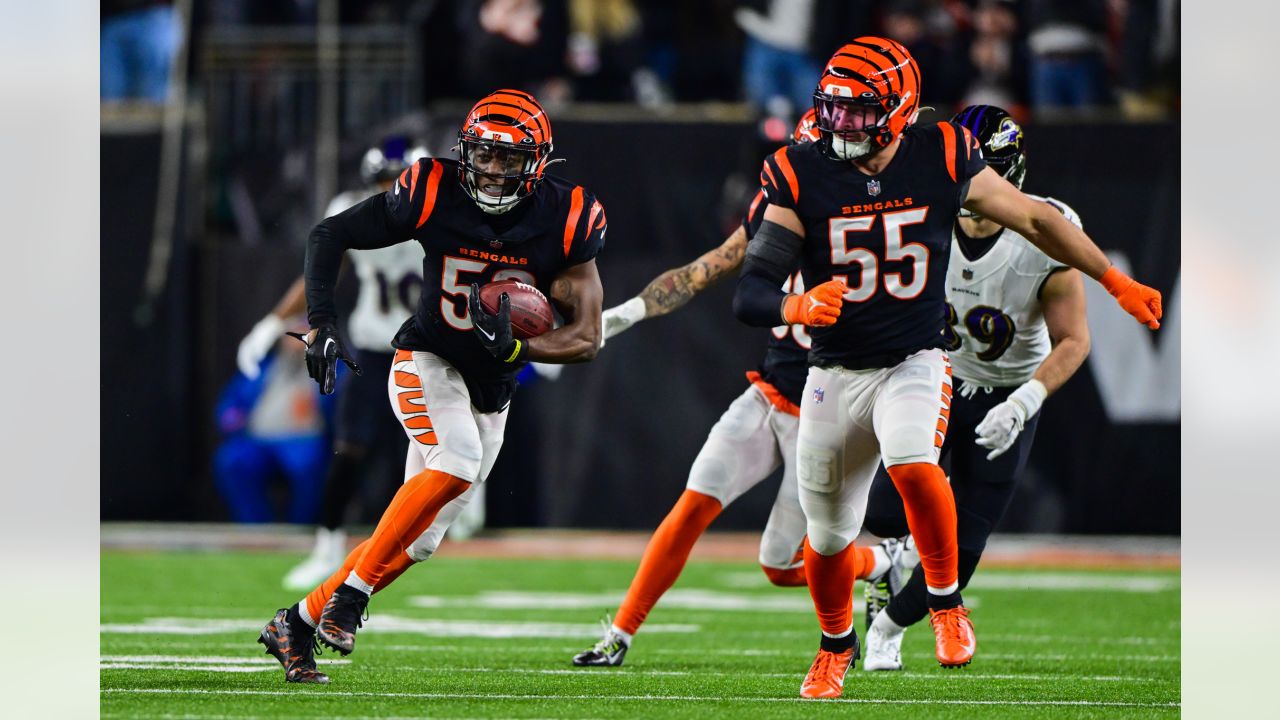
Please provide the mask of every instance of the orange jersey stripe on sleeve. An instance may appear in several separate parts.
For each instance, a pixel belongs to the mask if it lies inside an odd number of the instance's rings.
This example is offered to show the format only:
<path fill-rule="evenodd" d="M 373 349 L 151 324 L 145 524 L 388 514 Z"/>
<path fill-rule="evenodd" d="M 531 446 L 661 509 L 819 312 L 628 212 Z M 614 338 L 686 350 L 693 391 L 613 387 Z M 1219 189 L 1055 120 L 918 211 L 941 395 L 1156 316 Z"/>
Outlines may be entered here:
<path fill-rule="evenodd" d="M 774 157 L 787 182 L 790 187 L 793 203 L 798 203 L 798 197 L 799 189 L 796 175 L 786 155 L 786 148 L 784 147 L 774 153 Z"/>
<path fill-rule="evenodd" d="M 411 201 L 416 190 L 416 183 L 417 183 L 420 170 L 420 163 L 414 162 L 408 171 L 410 175 L 409 194 L 409 198 Z"/>
<path fill-rule="evenodd" d="M 955 166 L 956 150 L 956 136 L 954 127 L 948 122 L 939 122 L 938 125 L 942 132 L 944 143 L 944 161 L 948 173 L 953 181 L 957 181 L 957 175 Z"/>
<path fill-rule="evenodd" d="M 426 184 L 425 196 L 420 217 L 415 228 L 421 228 L 427 221 L 433 209 L 437 196 L 439 183 L 443 168 L 441 164 L 433 161 L 431 170 L 429 173 Z"/>
<path fill-rule="evenodd" d="M 563 242 L 563 251 L 566 258 L 569 255 L 577 225 L 582 211 L 584 200 L 584 192 L 582 186 L 576 186 L 572 192 L 571 197 L 571 204 L 565 228 Z"/>

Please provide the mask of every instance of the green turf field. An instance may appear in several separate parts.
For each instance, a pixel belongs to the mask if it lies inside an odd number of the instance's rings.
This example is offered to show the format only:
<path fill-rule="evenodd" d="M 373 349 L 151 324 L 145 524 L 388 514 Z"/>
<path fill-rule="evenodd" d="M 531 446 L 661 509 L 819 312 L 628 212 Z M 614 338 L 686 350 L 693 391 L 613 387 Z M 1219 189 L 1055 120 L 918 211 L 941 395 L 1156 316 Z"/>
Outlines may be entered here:
<path fill-rule="evenodd" d="M 440 557 L 412 570 L 371 604 L 371 619 L 359 636 L 357 651 L 345 660 L 330 652 L 320 656 L 321 669 L 333 677 L 330 686 L 285 685 L 279 666 L 254 643 L 258 630 L 278 608 L 297 599 L 277 584 L 296 556 L 259 553 L 103 552 L 102 556 L 101 716 L 119 718 L 447 717 L 458 718 L 808 717 L 838 713 L 866 718 L 1172 717 L 1180 712 L 1179 577 L 1176 572 L 1088 572 L 1076 570 L 982 570 L 966 594 L 980 641 L 974 664 L 960 671 L 943 671 L 932 658 L 932 634 L 925 624 L 909 630 L 904 650 L 907 670 L 899 673 L 850 672 L 841 701 L 800 701 L 799 686 L 817 647 L 816 622 L 804 588 L 772 588 L 754 564 L 694 562 L 649 618 L 621 669 L 574 669 L 568 658 L 598 639 L 598 620 L 626 588 L 636 563 L 622 561 L 506 560 Z"/>

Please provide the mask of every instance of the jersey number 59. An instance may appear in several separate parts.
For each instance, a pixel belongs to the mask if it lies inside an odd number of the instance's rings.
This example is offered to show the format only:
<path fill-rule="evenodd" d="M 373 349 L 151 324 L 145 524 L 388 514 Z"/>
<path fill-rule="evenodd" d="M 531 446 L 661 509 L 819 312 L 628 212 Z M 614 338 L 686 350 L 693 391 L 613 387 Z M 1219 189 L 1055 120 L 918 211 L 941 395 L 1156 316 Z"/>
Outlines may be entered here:
<path fill-rule="evenodd" d="M 486 283 L 481 277 L 488 269 L 491 263 L 445 255 L 442 269 L 440 309 L 442 317 L 450 327 L 462 331 L 471 331 L 473 324 L 469 316 L 468 301 L 471 283 L 478 283 L 482 285 Z M 526 271 L 504 267 L 493 274 L 491 281 L 511 279 L 536 286 L 536 279 Z"/>
<path fill-rule="evenodd" d="M 862 271 L 851 280 L 848 274 L 833 274 L 832 279 L 844 281 L 849 288 L 844 297 L 845 302 L 864 302 L 874 295 L 882 277 L 885 291 L 895 298 L 909 300 L 918 296 L 926 286 L 928 274 L 929 250 L 925 245 L 918 243 L 903 243 L 902 232 L 905 226 L 923 223 L 927 217 L 928 207 L 883 213 L 883 230 L 885 238 L 884 261 L 910 260 L 912 270 L 909 283 L 905 280 L 902 273 L 892 272 L 880 273 L 879 259 L 875 253 L 862 246 L 848 247 L 848 233 L 872 231 L 877 215 L 829 218 L 830 262 L 834 266 L 857 263 Z"/>

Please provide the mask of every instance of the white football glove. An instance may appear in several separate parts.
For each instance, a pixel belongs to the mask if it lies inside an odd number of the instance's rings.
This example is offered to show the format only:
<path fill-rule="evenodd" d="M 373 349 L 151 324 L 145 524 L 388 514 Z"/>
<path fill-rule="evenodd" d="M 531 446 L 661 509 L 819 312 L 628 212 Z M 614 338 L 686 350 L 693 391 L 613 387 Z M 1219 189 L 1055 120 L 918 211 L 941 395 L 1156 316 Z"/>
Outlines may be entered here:
<path fill-rule="evenodd" d="M 976 445 L 992 450 L 985 458 L 990 461 L 1007 451 L 1012 445 L 1024 427 L 1027 420 L 1037 413 L 1047 395 L 1047 390 L 1040 381 L 1033 379 L 1018 388 L 1003 402 L 991 409 L 975 429 L 977 436 Z"/>
<path fill-rule="evenodd" d="M 608 339 L 626 330 L 636 323 L 645 318 L 646 312 L 645 304 L 642 298 L 634 297 L 620 305 L 605 310 L 602 315 L 603 330 L 600 347 L 603 348 Z"/>
<path fill-rule="evenodd" d="M 282 336 L 286 329 L 286 322 L 273 314 L 268 314 L 242 339 L 237 352 L 237 363 L 241 373 L 250 379 L 256 379 L 260 372 L 260 364 Z"/>

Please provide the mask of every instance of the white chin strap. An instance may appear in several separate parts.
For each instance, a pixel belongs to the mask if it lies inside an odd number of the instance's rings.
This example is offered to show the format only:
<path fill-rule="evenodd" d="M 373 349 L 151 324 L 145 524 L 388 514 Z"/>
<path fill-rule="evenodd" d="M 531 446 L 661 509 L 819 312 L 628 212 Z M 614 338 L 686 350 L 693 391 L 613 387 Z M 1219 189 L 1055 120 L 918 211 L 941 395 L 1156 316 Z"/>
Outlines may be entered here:
<path fill-rule="evenodd" d="M 872 151 L 872 142 L 870 138 L 860 142 L 852 142 L 833 134 L 831 141 L 832 152 L 839 158 L 843 160 L 853 160 L 864 156 L 868 154 Z"/>

